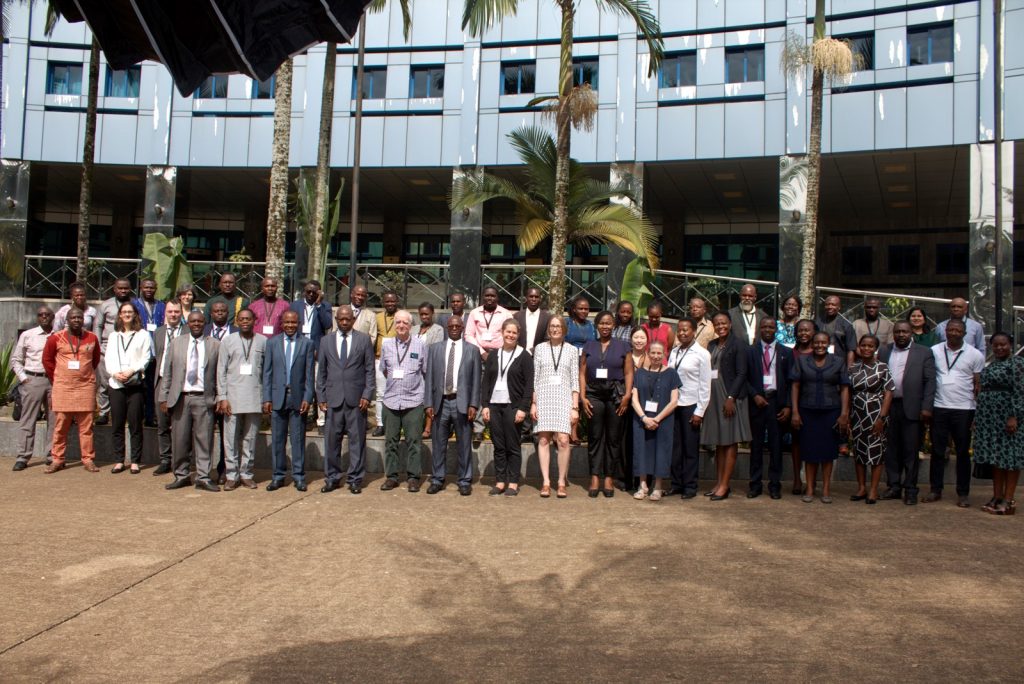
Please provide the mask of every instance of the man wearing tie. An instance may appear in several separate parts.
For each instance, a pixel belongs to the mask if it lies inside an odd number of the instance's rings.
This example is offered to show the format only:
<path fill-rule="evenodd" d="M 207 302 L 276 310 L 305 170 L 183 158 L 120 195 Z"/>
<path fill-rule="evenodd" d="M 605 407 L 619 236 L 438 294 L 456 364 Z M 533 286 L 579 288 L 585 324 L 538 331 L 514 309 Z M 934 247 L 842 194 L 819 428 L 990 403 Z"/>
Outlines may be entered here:
<path fill-rule="evenodd" d="M 257 489 L 253 471 L 256 441 L 261 419 L 262 373 L 267 337 L 255 333 L 255 314 L 249 309 L 243 309 L 234 317 L 240 332 L 228 335 L 221 344 L 218 363 L 218 395 L 217 412 L 223 419 L 223 438 L 226 455 L 225 490 L 230 492 L 240 485 L 250 489 Z"/>
<path fill-rule="evenodd" d="M 222 341 L 225 336 L 233 332 L 237 332 L 237 328 L 229 321 L 229 310 L 227 304 L 223 301 L 219 301 L 213 303 L 210 307 L 210 314 L 211 322 L 204 327 L 204 335 L 208 337 L 212 337 L 218 341 Z"/>
<path fill-rule="evenodd" d="M 314 356 L 312 342 L 298 334 L 299 318 L 296 312 L 288 310 L 281 317 L 282 333 L 268 341 L 263 370 L 263 413 L 271 416 L 273 477 L 266 490 L 274 491 L 282 487 L 286 476 L 286 441 L 291 440 L 292 474 L 295 488 L 303 492 L 307 490 L 304 465 L 305 435 L 305 416 L 314 398 Z"/>
<path fill-rule="evenodd" d="M 750 454 L 750 481 L 747 498 L 755 498 L 763 494 L 763 455 L 766 433 L 769 447 L 769 494 L 772 499 L 781 499 L 782 453 L 781 426 L 790 418 L 790 373 L 793 361 L 792 350 L 776 342 L 776 321 L 769 316 L 761 320 L 759 330 L 760 342 L 748 348 L 748 378 L 751 400 L 748 404 L 752 436 Z"/>
<path fill-rule="evenodd" d="M 215 339 L 203 336 L 205 317 L 201 311 L 192 311 L 187 320 L 189 335 L 180 336 L 173 340 L 166 355 L 165 375 L 160 386 L 160 410 L 171 414 L 174 481 L 166 485 L 165 489 L 178 489 L 191 484 L 189 473 L 193 451 L 196 459 L 196 489 L 219 492 L 221 488 L 211 480 L 213 435 L 213 413 L 216 403 L 217 362 L 220 343 Z"/>
<path fill-rule="evenodd" d="M 472 491 L 472 459 L 471 430 L 480 402 L 481 363 L 479 349 L 462 338 L 464 325 L 460 317 L 452 316 L 446 322 L 448 340 L 431 345 L 428 354 L 429 362 L 425 395 L 426 412 L 433 420 L 432 431 L 433 465 L 432 482 L 426 493 L 435 494 L 444 489 L 445 485 L 449 433 L 454 428 L 458 453 L 458 489 L 461 496 L 469 496 Z"/>
<path fill-rule="evenodd" d="M 936 375 L 935 358 L 930 347 L 914 344 L 911 325 L 906 321 L 899 321 L 893 327 L 893 344 L 883 347 L 879 353 L 879 360 L 888 366 L 895 385 L 889 415 L 888 436 L 885 460 L 888 488 L 879 498 L 886 500 L 897 500 L 901 498 L 906 505 L 916 505 L 918 501 L 919 452 L 923 427 L 931 419 L 936 390 Z"/>
<path fill-rule="evenodd" d="M 365 471 L 365 445 L 367 414 L 370 401 L 375 391 L 375 360 L 373 340 L 364 333 L 354 330 L 355 316 L 351 306 L 343 305 L 336 310 L 337 331 L 322 338 L 319 349 L 316 390 L 320 410 L 326 413 L 325 430 L 325 483 L 321 491 L 326 494 L 339 488 L 342 474 L 340 454 L 343 435 L 349 437 L 349 463 L 347 482 L 351 494 L 360 494 Z"/>
<path fill-rule="evenodd" d="M 179 300 L 173 299 L 166 303 L 164 310 L 164 324 L 154 332 L 154 365 L 155 370 L 154 387 L 154 401 L 159 402 L 161 383 L 165 376 L 166 366 L 166 355 L 174 339 L 180 336 L 186 329 L 182 322 L 182 307 Z M 171 472 L 172 452 L 172 441 L 171 418 L 169 413 L 157 410 L 157 437 L 160 462 L 153 472 L 155 476 Z"/>
<path fill-rule="evenodd" d="M 324 301 L 320 283 L 316 280 L 308 280 L 303 289 L 303 299 L 295 301 L 290 304 L 290 309 L 300 315 L 301 334 L 310 340 L 315 350 L 319 349 L 321 339 L 331 330 L 332 322 L 332 308 L 330 304 Z"/>
<path fill-rule="evenodd" d="M 542 294 L 539 288 L 532 287 L 527 290 L 525 301 L 526 307 L 515 313 L 513 317 L 519 325 L 519 334 L 518 345 L 522 347 L 532 355 L 533 349 L 537 344 L 547 341 L 547 326 L 551 317 L 550 313 L 540 308 Z"/>

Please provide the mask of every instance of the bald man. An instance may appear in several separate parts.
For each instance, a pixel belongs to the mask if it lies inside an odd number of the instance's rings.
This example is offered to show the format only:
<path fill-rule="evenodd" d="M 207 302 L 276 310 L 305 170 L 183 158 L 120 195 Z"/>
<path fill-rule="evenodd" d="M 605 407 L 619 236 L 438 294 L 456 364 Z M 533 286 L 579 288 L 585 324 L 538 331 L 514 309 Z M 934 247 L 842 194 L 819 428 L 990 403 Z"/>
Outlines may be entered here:
<path fill-rule="evenodd" d="M 959 320 L 963 322 L 966 328 L 966 333 L 963 342 L 972 346 L 984 355 L 986 351 L 985 335 L 982 325 L 973 319 L 968 317 L 969 306 L 966 300 L 958 297 L 953 299 L 949 304 L 950 318 L 939 323 L 935 331 L 939 340 L 947 341 L 946 328 L 949 322 L 953 320 Z"/>

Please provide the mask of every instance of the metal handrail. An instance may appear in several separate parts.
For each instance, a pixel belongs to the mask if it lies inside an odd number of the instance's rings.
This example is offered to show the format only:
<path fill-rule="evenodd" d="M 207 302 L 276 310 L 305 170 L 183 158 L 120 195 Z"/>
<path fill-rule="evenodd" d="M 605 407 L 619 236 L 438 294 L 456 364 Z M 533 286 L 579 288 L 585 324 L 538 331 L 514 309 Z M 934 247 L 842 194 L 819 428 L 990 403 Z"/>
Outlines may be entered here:
<path fill-rule="evenodd" d="M 941 298 L 913 295 L 915 294 L 859 290 L 824 286 L 816 286 L 816 292 L 826 291 L 832 294 L 838 294 L 869 297 L 894 298 L 902 298 L 931 303 L 948 304 L 953 300 L 946 298 Z"/>
<path fill-rule="evenodd" d="M 699 273 L 659 269 L 654 271 L 655 274 L 696 279 L 712 279 L 718 281 L 723 281 L 765 286 L 770 288 L 774 288 L 778 286 L 779 282 L 761 280 L 731 276 L 723 276 L 711 274 L 703 274 Z"/>

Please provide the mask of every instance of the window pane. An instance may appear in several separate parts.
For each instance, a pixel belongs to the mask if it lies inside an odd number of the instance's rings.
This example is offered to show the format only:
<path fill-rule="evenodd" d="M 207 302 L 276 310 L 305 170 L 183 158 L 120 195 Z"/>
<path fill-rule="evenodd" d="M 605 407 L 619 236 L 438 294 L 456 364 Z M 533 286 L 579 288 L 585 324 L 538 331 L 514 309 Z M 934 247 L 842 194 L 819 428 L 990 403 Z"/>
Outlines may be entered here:
<path fill-rule="evenodd" d="M 526 94 L 534 92 L 535 82 L 535 64 L 531 63 L 515 64 L 503 66 L 503 94 L 507 95 Z"/>
<path fill-rule="evenodd" d="M 48 68 L 47 94 L 60 95 L 81 95 L 82 66 L 78 64 L 71 64 L 51 63 Z"/>
<path fill-rule="evenodd" d="M 535 89 L 535 64 L 525 64 L 521 65 L 522 73 L 522 80 L 520 90 L 520 94 L 533 93 Z"/>
<path fill-rule="evenodd" d="M 252 99 L 272 99 L 274 96 L 274 76 L 271 76 L 270 78 L 264 81 L 253 81 Z"/>
<path fill-rule="evenodd" d="M 928 36 L 926 31 L 912 31 L 908 30 L 908 61 L 909 65 L 917 65 L 928 64 Z"/>
<path fill-rule="evenodd" d="M 696 86 L 697 65 L 696 53 L 680 56 L 680 86 Z"/>
<path fill-rule="evenodd" d="M 850 39 L 851 43 L 851 49 L 855 57 L 860 62 L 856 66 L 861 70 L 874 70 L 874 35 L 867 35 L 865 36 L 857 36 Z"/>
<path fill-rule="evenodd" d="M 444 67 L 422 67 L 420 68 L 414 68 L 411 72 L 410 98 L 435 98 L 443 96 L 444 74 Z"/>
<path fill-rule="evenodd" d="M 745 81 L 744 70 L 744 65 L 745 61 L 743 52 L 730 52 L 726 54 L 726 83 L 739 83 Z"/>
<path fill-rule="evenodd" d="M 108 68 L 106 75 L 106 82 L 105 95 L 109 97 L 124 97 L 137 98 L 139 95 L 139 86 L 141 71 L 140 67 L 132 67 L 126 70 L 113 70 Z"/>
<path fill-rule="evenodd" d="M 660 88 L 670 88 L 696 85 L 696 53 L 691 53 L 671 55 L 663 59 Z"/>
<path fill-rule="evenodd" d="M 764 53 L 762 48 L 746 50 L 745 54 L 747 59 L 746 74 L 746 80 L 752 82 L 764 81 Z"/>
<path fill-rule="evenodd" d="M 386 67 L 374 67 L 370 68 L 364 68 L 364 77 L 362 93 L 362 99 L 379 99 L 385 97 L 386 89 L 387 71 Z M 357 69 L 353 68 L 352 95 L 352 99 L 355 99 L 358 80 L 357 79 Z"/>
<path fill-rule="evenodd" d="M 598 86 L 598 60 L 594 59 L 589 59 L 585 60 L 575 60 L 573 66 L 573 85 L 577 87 L 585 83 L 590 84 L 591 87 L 596 90 Z"/>
<path fill-rule="evenodd" d="M 953 62 L 953 31 L 952 26 L 941 26 L 930 29 L 931 51 L 931 63 Z"/>

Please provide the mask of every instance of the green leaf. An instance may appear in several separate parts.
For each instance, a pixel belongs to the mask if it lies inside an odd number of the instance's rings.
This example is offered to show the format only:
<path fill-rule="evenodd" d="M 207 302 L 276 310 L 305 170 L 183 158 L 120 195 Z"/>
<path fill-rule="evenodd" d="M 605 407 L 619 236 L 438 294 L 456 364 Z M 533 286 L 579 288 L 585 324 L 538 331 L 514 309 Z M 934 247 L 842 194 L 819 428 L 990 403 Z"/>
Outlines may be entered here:
<path fill-rule="evenodd" d="M 629 301 L 633 303 L 636 311 L 644 310 L 654 297 L 648 286 L 653 281 L 653 274 L 646 261 L 641 257 L 637 257 L 626 266 L 621 286 L 619 301 Z"/>
<path fill-rule="evenodd" d="M 156 297 L 161 300 L 169 299 L 176 294 L 179 287 L 192 282 L 192 272 L 184 253 L 184 243 L 181 237 L 169 238 L 161 232 L 146 234 L 142 250 L 142 257 L 147 262 L 142 272 L 143 277 L 153 279 L 157 285 Z"/>

